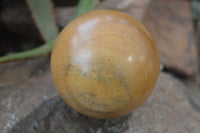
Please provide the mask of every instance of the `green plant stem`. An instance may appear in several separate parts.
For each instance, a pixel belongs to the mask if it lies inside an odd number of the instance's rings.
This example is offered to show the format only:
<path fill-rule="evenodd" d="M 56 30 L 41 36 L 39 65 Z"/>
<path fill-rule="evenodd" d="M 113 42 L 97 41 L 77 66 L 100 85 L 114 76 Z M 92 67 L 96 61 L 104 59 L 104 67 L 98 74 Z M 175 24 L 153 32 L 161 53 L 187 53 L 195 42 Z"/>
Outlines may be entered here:
<path fill-rule="evenodd" d="M 32 13 L 32 17 L 43 39 L 47 42 L 54 40 L 58 35 L 58 30 L 53 14 L 52 0 L 26 0 L 26 1 L 31 13 Z"/>
<path fill-rule="evenodd" d="M 0 59 L 0 63 L 7 62 L 15 60 L 19 60 L 23 59 L 32 58 L 43 55 L 48 54 L 50 51 L 51 53 L 51 50 L 55 42 L 56 41 L 51 41 L 53 42 L 50 42 L 39 47 L 31 50 L 29 50 L 22 52 L 18 53 L 5 56 L 1 57 Z"/>
<path fill-rule="evenodd" d="M 31 50 L 26 51 L 14 54 L 8 55 L 1 57 L 0 58 L 0 63 L 4 63 L 9 61 L 18 60 L 24 59 L 31 58 L 47 54 L 51 51 L 54 45 L 55 41 L 50 41 L 52 42 L 48 42 L 48 43 L 41 46 L 37 48 L 35 48 Z M 83 14 L 93 10 L 93 9 L 95 5 L 95 3 L 99 0 L 79 0 L 79 2 L 76 13 L 74 18 L 75 18 Z"/>
<path fill-rule="evenodd" d="M 200 19 L 200 1 L 192 1 L 192 3 L 190 4 L 192 4 L 193 18 L 193 19 L 198 20 Z"/>
<path fill-rule="evenodd" d="M 79 1 L 76 12 L 74 18 L 76 18 L 80 16 L 81 15 L 93 10 L 95 6 L 95 4 L 96 4 L 98 0 L 79 0 Z"/>

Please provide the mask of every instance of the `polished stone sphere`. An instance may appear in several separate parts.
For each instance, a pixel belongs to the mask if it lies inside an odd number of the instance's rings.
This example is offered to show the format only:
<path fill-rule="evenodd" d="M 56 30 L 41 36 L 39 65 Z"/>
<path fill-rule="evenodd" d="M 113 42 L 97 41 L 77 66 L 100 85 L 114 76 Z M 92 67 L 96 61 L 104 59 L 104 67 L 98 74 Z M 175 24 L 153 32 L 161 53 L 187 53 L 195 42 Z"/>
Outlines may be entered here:
<path fill-rule="evenodd" d="M 98 10 L 83 15 L 77 18 L 67 25 L 59 35 L 52 53 L 51 60 L 51 69 L 54 83 L 59 93 L 66 103 L 68 104 L 77 111 L 85 115 L 96 118 L 107 119 L 119 117 L 128 114 L 143 104 L 152 92 L 158 77 L 159 71 L 159 55 L 154 41 L 152 37 L 145 27 L 142 24 L 132 17 L 122 12 L 111 10 Z"/>

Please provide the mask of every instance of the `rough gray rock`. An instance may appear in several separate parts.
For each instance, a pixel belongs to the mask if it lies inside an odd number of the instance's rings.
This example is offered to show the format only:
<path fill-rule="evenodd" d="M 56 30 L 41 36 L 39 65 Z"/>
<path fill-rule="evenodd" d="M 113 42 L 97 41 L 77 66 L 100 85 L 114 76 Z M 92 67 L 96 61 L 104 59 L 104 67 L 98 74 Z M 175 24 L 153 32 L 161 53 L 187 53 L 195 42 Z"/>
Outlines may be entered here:
<path fill-rule="evenodd" d="M 185 87 L 180 81 L 165 73 L 161 72 L 156 86 L 151 96 L 141 107 L 130 114 L 121 118 L 109 120 L 100 120 L 87 117 L 80 114 L 71 108 L 58 96 L 53 84 L 52 81 L 49 68 L 48 57 L 41 57 L 41 58 L 30 60 L 14 62 L 0 65 L 0 71 L 1 75 L 0 82 L 0 131 L 3 133 L 14 133 L 29 132 L 33 133 L 43 132 L 54 133 L 56 132 L 61 133 L 65 132 L 74 133 L 133 133 L 163 133 L 161 132 L 170 133 L 198 133 L 200 130 L 200 114 L 194 109 L 185 93 Z"/>
<path fill-rule="evenodd" d="M 129 127 L 131 127 L 124 133 L 131 133 L 135 132 L 140 133 L 199 133 L 200 129 L 200 113 L 195 110 L 188 99 L 188 97 L 185 93 L 185 86 L 178 80 L 167 74 L 163 73 L 161 73 L 157 84 L 155 89 L 152 94 L 148 100 L 144 105 L 134 112 L 128 122 Z"/>
<path fill-rule="evenodd" d="M 166 68 L 172 69 L 178 73 L 191 77 L 196 78 L 198 71 L 197 45 L 195 43 L 195 38 L 194 34 L 192 14 L 191 5 L 190 1 L 182 0 L 152 0 L 144 16 L 143 22 L 154 38 L 156 43 L 158 47 L 158 50 L 160 54 L 160 59 Z"/>
<path fill-rule="evenodd" d="M 0 64 L 0 74 L 1 72 L 0 81 L 0 132 L 3 133 L 7 131 L 13 127 L 13 126 L 24 118 L 29 114 L 36 108 L 41 105 L 43 101 L 55 96 L 57 93 L 55 89 L 52 81 L 50 72 L 49 67 L 49 58 L 47 57 L 43 57 L 37 59 L 22 61 L 6 63 L 7 64 Z"/>

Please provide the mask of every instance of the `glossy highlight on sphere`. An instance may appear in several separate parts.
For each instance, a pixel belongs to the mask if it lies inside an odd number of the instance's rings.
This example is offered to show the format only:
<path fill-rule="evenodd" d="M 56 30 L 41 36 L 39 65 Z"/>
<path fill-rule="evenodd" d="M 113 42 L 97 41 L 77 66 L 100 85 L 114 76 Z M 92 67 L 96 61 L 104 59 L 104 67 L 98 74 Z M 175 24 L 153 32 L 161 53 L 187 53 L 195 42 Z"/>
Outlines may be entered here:
<path fill-rule="evenodd" d="M 112 10 L 98 10 L 83 15 L 74 20 L 64 28 L 57 40 L 51 56 L 51 69 L 54 83 L 59 93 L 66 103 L 79 112 L 91 117 L 103 119 L 107 119 L 119 117 L 130 113 L 144 103 L 151 93 L 158 77 L 159 71 L 159 57 L 156 46 L 150 34 L 142 24 L 130 16 L 121 12 Z"/>

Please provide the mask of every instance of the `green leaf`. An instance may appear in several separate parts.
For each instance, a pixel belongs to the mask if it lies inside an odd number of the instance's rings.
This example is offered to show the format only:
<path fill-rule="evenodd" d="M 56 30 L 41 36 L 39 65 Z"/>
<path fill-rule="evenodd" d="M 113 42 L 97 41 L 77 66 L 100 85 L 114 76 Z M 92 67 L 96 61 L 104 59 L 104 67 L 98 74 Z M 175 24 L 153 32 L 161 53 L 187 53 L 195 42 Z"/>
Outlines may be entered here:
<path fill-rule="evenodd" d="M 196 20 L 200 19 L 200 1 L 192 1 L 192 6 L 193 14 L 193 18 Z"/>
<path fill-rule="evenodd" d="M 81 15 L 93 10 L 95 6 L 95 4 L 99 1 L 97 0 L 79 0 L 78 6 L 74 17 L 75 18 Z"/>
<path fill-rule="evenodd" d="M 52 9 L 50 0 L 26 0 L 31 10 L 36 24 L 41 33 L 41 34 L 47 43 L 37 48 L 30 50 L 14 54 L 8 55 L 1 57 L 0 58 L 0 63 L 4 63 L 9 61 L 16 60 L 31 58 L 47 54 L 47 53 L 51 52 L 52 49 L 55 42 L 55 40 L 58 34 L 58 32 L 52 13 Z M 79 0 L 79 2 L 76 13 L 74 18 L 75 18 L 81 15 L 90 11 L 92 11 L 95 6 L 95 3 L 99 0 Z"/>
<path fill-rule="evenodd" d="M 53 46 L 55 42 L 56 41 L 52 41 L 39 47 L 31 50 L 29 50 L 22 52 L 18 53 L 5 56 L 1 57 L 0 58 L 0 63 L 7 62 L 9 61 L 22 59 L 31 58 L 47 54 L 47 53 L 51 52 Z"/>
<path fill-rule="evenodd" d="M 26 0 L 29 7 L 32 13 L 32 15 L 39 30 L 44 40 L 47 42 L 51 41 L 57 38 L 58 34 L 58 30 L 52 13 L 53 11 L 51 0 Z"/>

